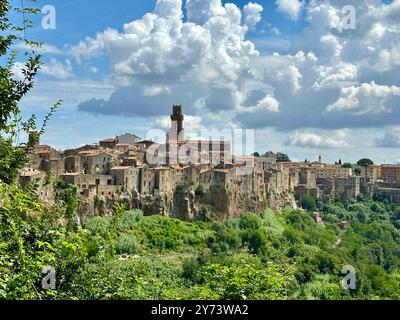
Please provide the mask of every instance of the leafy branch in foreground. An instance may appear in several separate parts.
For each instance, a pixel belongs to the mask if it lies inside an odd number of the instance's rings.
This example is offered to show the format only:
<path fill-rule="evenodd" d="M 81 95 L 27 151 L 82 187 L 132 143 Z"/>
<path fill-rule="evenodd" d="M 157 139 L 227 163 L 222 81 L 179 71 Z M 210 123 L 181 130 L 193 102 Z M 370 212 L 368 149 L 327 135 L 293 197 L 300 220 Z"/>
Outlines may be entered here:
<path fill-rule="evenodd" d="M 40 10 L 30 7 L 12 8 L 8 0 L 0 0 L 0 40 L 0 58 L 4 58 L 5 64 L 0 66 L 0 181 L 7 183 L 12 183 L 16 178 L 20 170 L 26 165 L 27 159 L 27 155 L 39 140 L 40 136 L 44 134 L 47 125 L 51 117 L 61 104 L 61 100 L 52 106 L 46 116 L 40 129 L 37 128 L 35 115 L 23 123 L 20 105 L 22 98 L 26 96 L 33 87 L 35 78 L 42 65 L 41 60 L 41 56 L 35 52 L 35 49 L 40 47 L 42 43 L 26 40 L 26 31 L 32 27 L 32 22 L 26 17 L 29 15 L 35 15 Z M 23 14 L 23 26 L 16 26 L 10 23 L 9 14 L 12 9 L 18 13 Z M 25 62 L 17 61 L 19 54 L 13 47 L 19 39 L 25 47 Z M 24 132 L 31 137 L 26 143 L 19 144 L 21 132 Z M 31 4 L 36 1 L 30 0 Z"/>

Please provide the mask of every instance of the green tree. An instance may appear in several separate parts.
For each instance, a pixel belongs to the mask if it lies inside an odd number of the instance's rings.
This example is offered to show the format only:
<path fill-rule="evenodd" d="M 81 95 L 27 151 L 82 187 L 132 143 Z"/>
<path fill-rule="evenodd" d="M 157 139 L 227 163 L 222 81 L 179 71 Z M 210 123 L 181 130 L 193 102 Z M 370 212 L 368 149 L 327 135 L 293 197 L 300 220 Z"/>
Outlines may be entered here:
<path fill-rule="evenodd" d="M 26 163 L 26 148 L 17 147 L 13 144 L 18 143 L 18 136 L 22 130 L 28 133 L 33 129 L 34 123 L 34 116 L 25 124 L 22 123 L 21 112 L 19 105 L 20 100 L 26 95 L 33 85 L 33 80 L 40 66 L 40 56 L 27 52 L 27 57 L 22 73 L 25 79 L 19 80 L 15 79 L 13 71 L 18 53 L 10 50 L 16 40 L 23 40 L 15 34 L 23 28 L 12 26 L 7 15 L 11 9 L 8 1 L 1 1 L 0 4 L 0 35 L 0 61 L 5 61 L 5 65 L 0 65 L 0 180 L 7 183 L 14 181 L 18 172 Z M 31 44 L 26 41 L 27 46 Z"/>
<path fill-rule="evenodd" d="M 225 224 L 219 223 L 215 223 L 212 228 L 214 232 L 213 236 L 208 239 L 209 245 L 213 252 L 225 252 L 231 250 L 238 249 L 240 245 L 240 238 L 239 233 L 235 229 L 227 227 Z"/>
<path fill-rule="evenodd" d="M 264 155 L 263 153 L 263 157 L 268 157 L 266 158 L 272 157 L 276 156 L 275 155 L 272 151 L 270 151 L 266 152 Z"/>
<path fill-rule="evenodd" d="M 246 229 L 255 230 L 260 228 L 262 223 L 262 219 L 256 214 L 250 213 L 246 213 L 248 214 L 243 215 L 240 219 L 239 225 L 241 229 Z"/>
<path fill-rule="evenodd" d="M 304 195 L 301 199 L 301 204 L 302 208 L 306 210 L 312 212 L 310 211 L 315 211 L 317 207 L 315 199 L 310 195 Z"/>
<path fill-rule="evenodd" d="M 203 207 L 202 207 L 199 212 L 199 214 L 197 218 L 197 220 L 205 222 L 207 222 L 211 221 L 211 217 L 212 213 L 209 208 Z"/>
<path fill-rule="evenodd" d="M 277 155 L 277 162 L 289 162 L 291 161 L 288 155 L 280 152 L 278 152 Z"/>
<path fill-rule="evenodd" d="M 360 159 L 357 163 L 360 167 L 361 166 L 365 167 L 374 165 L 374 162 L 372 160 L 367 158 L 362 158 L 364 159 Z"/>
<path fill-rule="evenodd" d="M 193 297 L 203 299 L 247 300 L 251 299 L 258 300 L 262 299 L 269 300 L 276 300 L 287 299 L 294 281 L 293 273 L 293 269 L 280 270 L 278 266 L 271 264 L 265 267 L 260 264 L 259 260 L 245 255 L 238 255 L 234 257 L 234 264 L 230 265 L 223 265 L 219 263 L 212 264 L 208 264 L 200 270 L 200 278 L 204 284 L 195 288 Z"/>
<path fill-rule="evenodd" d="M 40 10 L 33 8 L 26 8 L 20 9 L 11 7 L 9 0 L 0 0 L 0 154 L 0 291 L 0 299 L 43 299 L 55 297 L 56 293 L 36 290 L 41 286 L 38 282 L 41 268 L 49 263 L 56 266 L 59 261 L 57 241 L 64 236 L 55 226 L 57 214 L 49 211 L 38 199 L 37 195 L 31 186 L 21 189 L 16 180 L 20 170 L 27 164 L 27 156 L 42 135 L 51 116 L 59 105 L 58 103 L 52 107 L 44 120 L 41 128 L 37 129 L 35 116 L 33 114 L 28 120 L 23 121 L 20 103 L 33 86 L 35 77 L 41 65 L 39 56 L 34 50 L 41 44 L 29 41 L 25 37 L 26 31 L 31 25 L 29 15 L 36 13 Z M 9 17 L 11 11 L 15 11 L 23 16 L 23 26 L 18 26 L 11 24 Z M 22 57 L 13 48 L 17 40 L 29 48 Z M 17 62 L 22 65 L 22 79 L 18 79 L 13 72 Z M 23 132 L 29 135 L 28 141 L 22 143 L 19 138 Z M 68 240 L 63 243 L 68 245 Z"/>
<path fill-rule="evenodd" d="M 2 0 L 0 3 L 0 30 L 2 33 L 0 36 L 0 61 L 4 61 L 4 65 L 0 65 L 0 180 L 9 184 L 14 181 L 20 169 L 24 167 L 27 161 L 26 155 L 38 141 L 44 130 L 50 117 L 58 107 L 61 101 L 55 104 L 50 110 L 49 114 L 46 116 L 41 129 L 36 129 L 36 118 L 33 114 L 27 121 L 23 122 L 21 110 L 19 105 L 22 98 L 32 89 L 35 77 L 41 66 L 40 55 L 36 54 L 34 49 L 40 46 L 40 43 L 30 41 L 23 37 L 17 36 L 17 34 L 26 34 L 26 30 L 30 27 L 30 21 L 24 17 L 30 14 L 36 14 L 40 10 L 33 8 L 14 9 L 23 15 L 24 19 L 23 26 L 19 27 L 11 24 L 8 15 L 12 9 L 8 0 Z M 24 57 L 26 57 L 22 71 L 23 79 L 17 79 L 13 71 L 19 56 L 17 51 L 11 49 L 16 41 L 22 41 L 27 47 L 33 49 L 26 51 Z M 30 135 L 30 139 L 25 143 L 20 143 L 19 138 L 22 132 Z"/>
<path fill-rule="evenodd" d="M 195 193 L 196 197 L 203 197 L 205 195 L 205 191 L 203 185 L 200 185 L 196 188 Z"/>
<path fill-rule="evenodd" d="M 267 242 L 265 231 L 260 228 L 259 229 L 253 230 L 250 231 L 244 234 L 243 239 L 245 243 L 247 243 L 249 249 L 251 253 L 257 254 L 261 253 L 265 249 Z"/>

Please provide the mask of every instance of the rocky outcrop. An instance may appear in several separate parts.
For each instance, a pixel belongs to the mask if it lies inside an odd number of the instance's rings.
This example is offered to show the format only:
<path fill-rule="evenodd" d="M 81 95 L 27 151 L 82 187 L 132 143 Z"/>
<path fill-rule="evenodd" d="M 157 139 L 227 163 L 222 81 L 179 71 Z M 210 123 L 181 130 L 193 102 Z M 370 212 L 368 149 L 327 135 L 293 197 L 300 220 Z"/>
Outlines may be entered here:
<path fill-rule="evenodd" d="M 154 194 L 147 194 L 143 195 L 136 191 L 128 192 L 118 195 L 111 199 L 101 196 L 96 206 L 94 205 L 94 201 L 87 198 L 82 198 L 80 203 L 79 210 L 81 219 L 94 216 L 106 216 L 111 214 L 111 208 L 116 204 L 124 204 L 127 209 L 139 209 L 143 211 L 144 215 L 151 215 L 158 214 L 175 218 L 187 221 L 193 221 L 198 218 L 202 208 L 206 207 L 217 214 L 213 217 L 219 220 L 224 220 L 242 215 L 245 212 L 263 212 L 264 208 L 264 199 L 254 194 L 243 194 L 238 196 L 222 188 L 212 188 L 201 197 L 197 197 L 191 187 L 183 185 L 175 188 L 174 192 L 169 194 L 156 191 Z M 282 202 L 275 200 L 271 202 L 274 207 L 282 208 L 287 204 L 292 203 L 292 199 L 290 197 Z"/>
<path fill-rule="evenodd" d="M 293 194 L 288 192 L 270 192 L 267 196 L 267 201 L 268 205 L 273 211 L 278 212 L 282 211 L 286 206 L 289 206 L 293 208 L 297 208 L 297 206 L 295 198 Z"/>
<path fill-rule="evenodd" d="M 170 200 L 170 196 L 164 193 L 156 192 L 154 194 L 150 194 L 142 195 L 138 192 L 134 192 L 132 196 L 131 201 L 132 208 L 141 209 L 145 215 L 151 215 L 158 214 L 166 216 L 170 216 L 172 209 L 172 204 Z"/>
<path fill-rule="evenodd" d="M 103 196 L 101 196 L 99 200 L 98 210 L 98 214 L 101 216 L 107 216 L 109 212 L 107 206 L 107 199 Z"/>
<path fill-rule="evenodd" d="M 88 218 L 90 218 L 96 216 L 98 213 L 95 207 L 94 202 L 94 201 L 86 197 L 80 197 L 79 200 L 78 212 L 81 219 Z"/>
<path fill-rule="evenodd" d="M 190 188 L 186 186 L 180 186 L 174 191 L 173 201 L 174 207 L 173 205 L 172 216 L 186 221 L 191 221 L 195 220 L 198 215 L 199 211 L 195 204 L 196 198 L 194 191 L 190 190 Z"/>
<path fill-rule="evenodd" d="M 215 217 L 219 220 L 226 220 L 231 218 L 240 217 L 243 213 L 248 212 L 263 212 L 264 208 L 264 199 L 260 198 L 254 194 L 242 194 L 237 196 L 223 188 L 211 188 L 204 196 L 198 199 L 200 206 L 204 204 L 208 207 L 211 206 L 211 210 L 219 214 Z"/>

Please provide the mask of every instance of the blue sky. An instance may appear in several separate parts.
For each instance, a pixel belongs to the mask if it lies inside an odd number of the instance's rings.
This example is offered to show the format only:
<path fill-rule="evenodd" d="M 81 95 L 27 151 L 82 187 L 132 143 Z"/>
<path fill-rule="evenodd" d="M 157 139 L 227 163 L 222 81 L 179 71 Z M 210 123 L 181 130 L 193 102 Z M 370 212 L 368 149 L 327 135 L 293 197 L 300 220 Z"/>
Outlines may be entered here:
<path fill-rule="evenodd" d="M 59 148 L 69 148 L 126 132 L 135 133 L 145 138 L 151 128 L 166 129 L 167 117 L 172 103 L 184 105 L 188 126 L 198 130 L 235 128 L 256 129 L 256 149 L 262 152 L 269 150 L 287 152 L 295 159 L 316 159 L 320 153 L 328 162 L 341 158 L 352 162 L 366 155 L 378 162 L 395 162 L 400 160 L 400 75 L 400 1 L 286 0 L 256 1 L 258 5 L 244 1 L 234 1 L 204 0 L 166 0 L 136 1 L 120 0 L 112 1 L 66 0 L 37 1 L 37 6 L 54 5 L 57 14 L 55 30 L 42 30 L 40 14 L 34 21 L 34 28 L 28 32 L 28 37 L 46 43 L 43 59 L 45 66 L 38 78 L 35 88 L 23 103 L 24 114 L 37 113 L 43 117 L 52 102 L 63 99 L 64 103 L 51 122 L 43 141 Z M 345 30 L 341 27 L 342 9 L 345 4 L 353 4 L 356 11 L 356 29 Z M 21 18 L 15 14 L 15 21 Z"/>

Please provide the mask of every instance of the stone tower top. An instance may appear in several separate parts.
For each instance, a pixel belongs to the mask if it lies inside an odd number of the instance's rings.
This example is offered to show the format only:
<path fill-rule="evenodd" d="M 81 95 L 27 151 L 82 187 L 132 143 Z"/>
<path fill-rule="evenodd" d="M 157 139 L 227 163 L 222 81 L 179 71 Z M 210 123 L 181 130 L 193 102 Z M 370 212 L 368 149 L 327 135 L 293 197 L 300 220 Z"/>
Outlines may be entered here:
<path fill-rule="evenodd" d="M 180 105 L 174 105 L 173 108 L 171 118 L 172 121 L 182 121 L 182 125 L 183 124 L 184 116 L 183 117 L 182 106 Z"/>
<path fill-rule="evenodd" d="M 172 138 L 171 134 L 172 135 L 177 138 L 175 139 L 177 140 L 183 140 L 184 138 L 184 130 L 183 125 L 184 117 L 182 108 L 183 109 L 181 105 L 174 105 L 173 108 L 171 116 L 171 121 L 172 121 L 171 125 L 170 138 Z"/>

